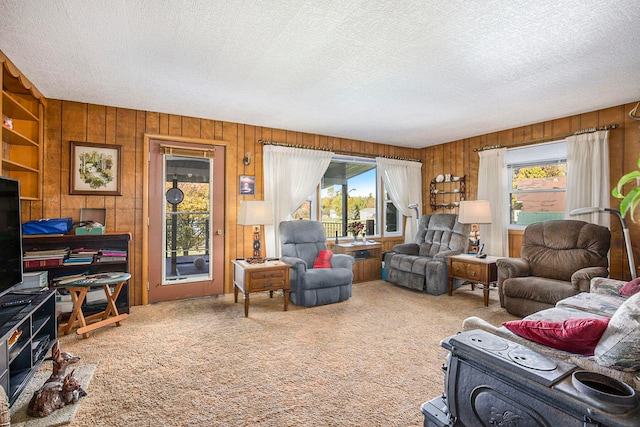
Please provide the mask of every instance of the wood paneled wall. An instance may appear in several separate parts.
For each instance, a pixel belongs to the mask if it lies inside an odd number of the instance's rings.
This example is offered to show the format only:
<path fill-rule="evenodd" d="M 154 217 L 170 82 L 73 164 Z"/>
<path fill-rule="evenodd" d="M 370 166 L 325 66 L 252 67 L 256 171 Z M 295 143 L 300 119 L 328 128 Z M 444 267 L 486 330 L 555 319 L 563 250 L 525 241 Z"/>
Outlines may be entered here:
<path fill-rule="evenodd" d="M 226 170 L 227 244 L 229 258 L 249 256 L 253 253 L 251 229 L 236 225 L 238 202 L 247 196 L 239 196 L 239 175 L 256 175 L 256 199 L 263 198 L 261 139 L 331 149 L 336 152 L 360 152 L 372 157 L 381 155 L 423 159 L 423 212 L 429 213 L 429 181 L 438 174 L 467 175 L 467 200 L 476 199 L 479 158 L 475 148 L 500 144 L 506 146 L 533 139 L 563 134 L 580 129 L 617 123 L 620 127 L 610 132 L 611 186 L 615 184 L 623 173 L 636 169 L 640 146 L 640 124 L 628 118 L 627 114 L 635 104 L 622 105 L 597 111 L 473 137 L 421 149 L 411 149 L 387 145 L 228 122 L 50 99 L 45 114 L 43 200 L 23 202 L 23 220 L 58 217 L 71 217 L 78 221 L 81 208 L 107 208 L 107 232 L 131 232 L 131 261 L 132 276 L 131 301 L 139 305 L 142 300 L 141 266 L 142 232 L 143 163 L 147 157 L 143 151 L 144 133 L 149 134 L 225 141 L 227 148 Z M 70 141 L 90 142 L 123 145 L 123 175 L 122 196 L 89 196 L 69 195 Z M 630 278 L 620 224 L 612 217 L 611 277 Z M 632 242 L 640 242 L 640 225 L 629 221 Z M 225 292 L 232 292 L 231 276 L 228 270 L 225 274 Z M 383 250 L 390 250 L 400 239 L 383 240 Z M 241 160 L 248 151 L 252 153 L 250 166 L 245 166 Z M 636 243 L 634 253 L 636 260 L 640 260 L 640 252 Z M 619 200 L 612 198 L 611 207 L 619 207 Z"/>
<path fill-rule="evenodd" d="M 610 181 L 612 188 L 622 175 L 636 169 L 640 150 L 640 122 L 628 118 L 628 112 L 636 105 L 633 103 L 530 125 L 477 136 L 426 148 L 422 150 L 423 170 L 423 212 L 430 212 L 429 199 L 429 181 L 438 175 L 450 173 L 455 176 L 467 175 L 466 200 L 476 200 L 477 194 L 479 156 L 473 149 L 485 146 L 501 145 L 508 147 L 521 142 L 542 138 L 553 140 L 554 136 L 569 133 L 582 129 L 614 124 L 620 125 L 617 129 L 610 130 L 609 138 L 610 172 Z M 612 215 L 611 222 L 612 239 L 611 246 L 611 278 L 630 279 L 630 275 L 620 222 Z M 634 223 L 627 218 L 627 224 L 630 230 L 631 240 L 634 244 L 634 255 L 637 265 L 640 261 L 640 214 L 637 219 L 639 223 Z M 611 197 L 611 208 L 618 209 L 620 200 Z M 519 254 L 519 249 L 510 248 L 510 252 Z"/>
<path fill-rule="evenodd" d="M 133 304 L 142 303 L 142 249 L 143 163 L 146 159 L 143 146 L 145 134 L 224 141 L 226 145 L 226 246 L 229 250 L 228 259 L 252 255 L 252 228 L 237 226 L 237 213 L 240 199 L 255 197 L 239 196 L 239 175 L 256 175 L 256 199 L 263 199 L 263 168 L 261 139 L 328 149 L 338 152 L 360 152 L 371 158 L 379 155 L 420 158 L 421 150 L 249 125 L 144 111 L 57 100 L 49 100 L 45 113 L 43 199 L 39 201 L 26 201 L 22 203 L 23 221 L 42 218 L 69 217 L 79 221 L 80 208 L 107 208 L 107 232 L 130 232 L 132 236 L 130 261 L 132 276 L 130 298 Z M 70 141 L 116 144 L 123 147 L 123 173 L 122 196 L 89 196 L 69 194 L 70 154 Z M 230 269 L 225 272 L 225 292 L 232 292 Z M 247 152 L 252 152 L 251 165 L 245 166 L 242 160 Z M 386 251 L 399 239 L 383 242 Z"/>

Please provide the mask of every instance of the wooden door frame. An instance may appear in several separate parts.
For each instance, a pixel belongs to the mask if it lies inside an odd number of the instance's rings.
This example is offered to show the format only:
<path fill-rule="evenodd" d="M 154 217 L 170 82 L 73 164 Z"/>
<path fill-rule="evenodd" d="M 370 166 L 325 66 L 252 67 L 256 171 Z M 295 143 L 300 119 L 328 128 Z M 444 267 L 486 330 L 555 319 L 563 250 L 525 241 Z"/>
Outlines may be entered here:
<path fill-rule="evenodd" d="M 157 140 L 171 142 L 193 143 L 207 145 L 213 145 L 224 146 L 226 149 L 228 145 L 227 141 L 206 139 L 192 138 L 150 134 L 144 133 L 144 152 L 147 158 L 144 162 L 143 171 L 143 199 L 142 214 L 143 218 L 142 237 L 142 284 L 141 301 L 143 306 L 149 303 L 149 278 L 148 274 L 149 262 L 149 246 L 148 242 L 149 234 L 149 179 L 150 157 L 150 140 Z M 228 200 L 228 183 L 225 175 L 224 200 L 224 213 L 223 217 L 224 227 L 224 252 L 223 289 L 226 288 L 225 284 L 227 280 L 228 270 L 227 266 L 230 264 L 230 250 L 228 238 L 227 212 Z M 225 159 L 223 159 L 225 166 L 225 171 L 227 166 L 225 149 Z"/>

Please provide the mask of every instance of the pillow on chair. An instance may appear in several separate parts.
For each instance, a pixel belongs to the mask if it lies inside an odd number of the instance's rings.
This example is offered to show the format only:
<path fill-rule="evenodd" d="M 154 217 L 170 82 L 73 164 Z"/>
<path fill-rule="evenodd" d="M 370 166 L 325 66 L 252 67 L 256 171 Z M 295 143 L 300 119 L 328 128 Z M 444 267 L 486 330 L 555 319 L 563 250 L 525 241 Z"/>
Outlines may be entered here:
<path fill-rule="evenodd" d="M 318 256 L 315 260 L 314 263 L 313 268 L 331 268 L 332 266 L 330 261 L 333 254 L 332 251 L 328 250 L 320 250 Z"/>

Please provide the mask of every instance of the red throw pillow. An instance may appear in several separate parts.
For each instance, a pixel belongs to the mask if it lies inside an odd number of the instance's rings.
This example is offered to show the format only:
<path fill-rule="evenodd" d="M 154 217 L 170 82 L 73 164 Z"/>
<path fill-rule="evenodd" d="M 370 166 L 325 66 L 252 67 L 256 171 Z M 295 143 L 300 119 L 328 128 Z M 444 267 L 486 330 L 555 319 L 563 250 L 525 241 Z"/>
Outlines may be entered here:
<path fill-rule="evenodd" d="M 609 322 L 610 318 L 571 318 L 562 322 L 558 322 L 539 320 L 527 320 L 511 321 L 503 323 L 506 328 L 512 332 L 525 338 L 556 349 L 587 356 L 592 356 L 597 345 Z"/>
<path fill-rule="evenodd" d="M 330 261 L 333 254 L 332 251 L 328 250 L 320 250 L 320 251 L 317 258 L 315 259 L 314 263 L 313 268 L 331 268 L 332 266 Z"/>
<path fill-rule="evenodd" d="M 640 277 L 626 283 L 619 291 L 619 295 L 627 296 L 631 296 L 639 292 L 640 290 Z"/>

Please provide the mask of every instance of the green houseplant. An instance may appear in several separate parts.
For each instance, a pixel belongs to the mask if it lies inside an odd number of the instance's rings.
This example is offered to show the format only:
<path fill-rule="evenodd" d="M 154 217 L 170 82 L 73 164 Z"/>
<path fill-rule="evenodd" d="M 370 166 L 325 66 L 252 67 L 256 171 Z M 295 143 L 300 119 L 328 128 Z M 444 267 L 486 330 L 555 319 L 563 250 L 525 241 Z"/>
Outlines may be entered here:
<path fill-rule="evenodd" d="M 620 204 L 620 212 L 623 217 L 629 212 L 632 221 L 635 222 L 634 216 L 635 210 L 640 201 L 640 170 L 635 170 L 622 176 L 618 182 L 616 187 L 612 188 L 612 195 L 617 198 L 622 200 Z M 636 185 L 625 195 L 623 192 L 623 185 L 635 181 Z M 640 157 L 638 160 L 638 168 L 640 169 Z"/>

